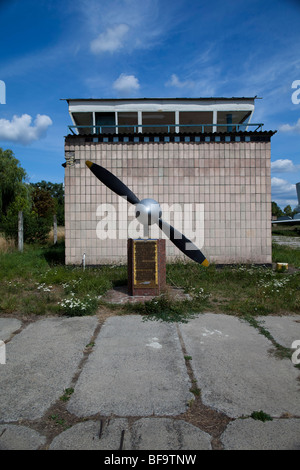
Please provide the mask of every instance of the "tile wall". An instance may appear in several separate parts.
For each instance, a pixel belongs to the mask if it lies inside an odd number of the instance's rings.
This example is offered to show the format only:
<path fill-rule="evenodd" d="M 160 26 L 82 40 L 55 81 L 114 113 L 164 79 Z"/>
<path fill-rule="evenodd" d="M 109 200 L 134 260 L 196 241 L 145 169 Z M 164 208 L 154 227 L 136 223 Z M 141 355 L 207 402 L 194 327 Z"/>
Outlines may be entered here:
<path fill-rule="evenodd" d="M 237 263 L 271 263 L 271 222 L 270 142 L 160 142 L 120 143 L 87 142 L 81 137 L 66 138 L 65 153 L 67 164 L 65 171 L 65 204 L 66 264 L 81 264 L 84 252 L 87 265 L 127 262 L 127 239 L 143 237 L 143 230 L 134 217 L 134 207 L 114 194 L 95 177 L 85 164 L 86 160 L 102 165 L 117 176 L 141 199 L 149 197 L 159 201 L 163 210 L 163 217 L 193 241 L 203 252 L 210 261 L 218 264 Z M 187 258 L 168 240 L 166 246 L 168 260 Z M 153 238 L 166 238 L 155 225 L 149 234 Z"/>

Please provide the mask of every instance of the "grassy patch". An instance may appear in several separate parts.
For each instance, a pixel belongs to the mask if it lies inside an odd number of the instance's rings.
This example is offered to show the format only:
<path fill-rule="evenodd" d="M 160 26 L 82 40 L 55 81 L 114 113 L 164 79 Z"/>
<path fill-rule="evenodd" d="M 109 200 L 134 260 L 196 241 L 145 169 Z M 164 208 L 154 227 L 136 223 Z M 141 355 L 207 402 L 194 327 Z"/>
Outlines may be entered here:
<path fill-rule="evenodd" d="M 60 417 L 59 415 L 53 414 L 54 415 L 50 415 L 49 418 L 55 425 L 56 426 L 62 427 L 63 430 L 65 430 L 69 428 L 70 426 L 67 425 L 65 419 Z"/>
<path fill-rule="evenodd" d="M 191 387 L 190 392 L 192 393 L 196 396 L 194 397 L 197 397 L 201 395 L 201 390 L 197 387 L 196 386 L 192 388 Z"/>
<path fill-rule="evenodd" d="M 299 237 L 300 235 L 300 227 L 298 226 L 280 226 L 280 224 L 279 223 L 277 227 L 272 226 L 272 234 L 275 235 L 287 236 L 294 237 Z"/>
<path fill-rule="evenodd" d="M 236 265 L 238 266 L 218 268 L 214 266 L 204 269 L 197 264 L 177 265 L 169 265 L 167 272 L 169 282 L 182 287 L 188 292 L 203 292 L 202 298 L 197 299 L 193 298 L 193 308 L 198 305 L 200 310 L 220 312 L 241 316 L 248 315 L 255 316 L 289 312 L 300 313 L 300 272 L 294 272 L 278 273 L 269 267 Z M 276 247 L 277 256 L 282 257 L 283 253 L 288 253 L 297 264 L 297 258 L 300 254 L 298 250 Z"/>
<path fill-rule="evenodd" d="M 161 296 L 145 302 L 144 303 L 128 304 L 124 307 L 128 312 L 135 313 L 142 315 L 144 320 L 152 320 L 168 322 L 179 322 L 186 323 L 189 319 L 193 317 L 193 312 L 188 311 L 185 307 L 189 308 L 190 306 L 184 302 L 180 302 L 172 301 L 165 297 L 166 296 Z"/>
<path fill-rule="evenodd" d="M 0 313 L 11 314 L 28 314 L 41 315 L 54 314 L 71 316 L 92 314 L 96 311 L 100 302 L 99 297 L 113 286 L 115 282 L 126 282 L 126 268 L 122 266 L 100 266 L 96 268 L 87 268 L 83 271 L 82 267 L 64 266 L 64 241 L 56 245 L 32 246 L 25 246 L 23 254 L 17 251 L 0 253 Z"/>
<path fill-rule="evenodd" d="M 69 400 L 71 396 L 74 392 L 74 389 L 72 388 L 68 388 L 66 389 L 65 389 L 64 393 L 60 398 L 60 400 L 65 402 Z"/>
<path fill-rule="evenodd" d="M 266 413 L 261 410 L 259 411 L 255 411 L 251 414 L 251 418 L 255 420 L 259 420 L 263 422 L 268 421 L 272 421 L 273 419 L 270 415 Z"/>
<path fill-rule="evenodd" d="M 248 320 L 260 315 L 294 313 L 300 313 L 300 271 L 294 268 L 300 268 L 300 250 L 273 245 L 273 261 L 289 262 L 289 270 L 284 273 L 278 273 L 270 267 L 244 266 L 230 266 L 219 268 L 213 265 L 205 268 L 193 262 L 167 264 L 167 284 L 184 290 L 189 296 L 184 300 L 175 299 L 167 293 L 144 303 L 122 305 L 118 306 L 118 313 L 136 313 L 142 315 L 144 319 L 171 322 L 186 322 L 196 314 L 207 311 L 241 316 Z M 96 268 L 85 268 L 64 265 L 64 245 L 61 241 L 57 245 L 25 246 L 23 254 L 16 251 L 7 251 L 0 253 L 0 314 L 70 315 L 93 315 L 103 304 L 107 308 L 114 309 L 115 305 L 105 304 L 100 297 L 114 286 L 127 284 L 127 266 L 100 266 Z"/>
<path fill-rule="evenodd" d="M 293 249 L 286 246 L 284 246 L 278 245 L 273 243 L 272 250 L 272 252 L 273 262 L 277 263 L 278 262 L 283 262 L 295 267 L 300 268 L 300 250 L 298 249 Z"/>

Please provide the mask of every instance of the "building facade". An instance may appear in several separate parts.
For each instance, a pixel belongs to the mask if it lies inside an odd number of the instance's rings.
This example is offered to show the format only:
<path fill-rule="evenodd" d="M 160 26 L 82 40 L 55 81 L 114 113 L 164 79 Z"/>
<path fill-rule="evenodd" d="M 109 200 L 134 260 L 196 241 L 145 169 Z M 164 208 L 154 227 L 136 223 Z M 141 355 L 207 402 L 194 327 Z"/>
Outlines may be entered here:
<path fill-rule="evenodd" d="M 81 264 L 84 254 L 86 265 L 112 264 L 125 263 L 127 259 L 127 238 L 143 238 L 143 229 L 135 218 L 134 208 L 122 198 L 114 194 L 91 173 L 84 163 L 89 160 L 108 169 L 126 184 L 140 199 L 152 198 L 159 202 L 163 209 L 162 217 L 196 244 L 211 263 L 221 264 L 244 263 L 271 264 L 271 181 L 270 172 L 272 131 L 264 131 L 262 124 L 252 123 L 256 97 L 250 98 L 149 99 L 66 99 L 73 124 L 69 126 L 70 132 L 65 138 L 65 226 L 66 264 Z M 168 239 L 166 243 L 167 261 L 187 259 Z M 166 238 L 155 224 L 150 229 L 150 238 Z"/>

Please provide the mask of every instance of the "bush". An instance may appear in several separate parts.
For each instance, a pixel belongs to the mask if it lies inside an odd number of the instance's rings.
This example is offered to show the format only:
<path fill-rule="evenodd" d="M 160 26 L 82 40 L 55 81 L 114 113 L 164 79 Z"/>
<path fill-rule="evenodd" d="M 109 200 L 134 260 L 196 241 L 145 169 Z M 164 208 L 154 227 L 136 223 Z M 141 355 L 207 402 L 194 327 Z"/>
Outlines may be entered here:
<path fill-rule="evenodd" d="M 25 211 L 23 214 L 23 224 L 24 242 L 29 243 L 39 242 L 40 243 L 44 243 L 47 239 L 49 235 L 49 232 L 52 226 L 52 217 L 40 217 L 34 212 Z M 18 214 L 14 213 L 8 212 L 7 216 L 5 216 L 2 220 L 1 228 L 4 234 L 6 239 L 13 239 L 17 241 L 18 237 Z"/>
<path fill-rule="evenodd" d="M 40 217 L 33 213 L 29 214 L 25 214 L 24 219 L 24 241 L 28 243 L 32 243 L 37 242 L 43 243 L 47 240 L 52 224 L 52 218 Z"/>

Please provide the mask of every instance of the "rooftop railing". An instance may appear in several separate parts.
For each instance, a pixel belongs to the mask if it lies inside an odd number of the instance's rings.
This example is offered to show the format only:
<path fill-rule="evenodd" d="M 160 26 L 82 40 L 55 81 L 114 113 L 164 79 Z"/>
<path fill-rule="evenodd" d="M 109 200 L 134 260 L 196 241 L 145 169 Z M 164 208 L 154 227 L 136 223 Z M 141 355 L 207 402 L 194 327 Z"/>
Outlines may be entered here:
<path fill-rule="evenodd" d="M 202 133 L 207 132 L 207 128 L 211 129 L 211 132 L 217 132 L 219 127 L 219 132 L 224 132 L 220 129 L 225 127 L 225 132 L 233 132 L 245 131 L 247 128 L 251 127 L 251 131 L 263 131 L 263 123 L 239 124 L 219 124 L 210 123 L 206 124 L 170 124 L 148 125 L 90 125 L 86 126 L 80 125 L 69 125 L 68 128 L 75 136 L 74 128 L 80 135 L 80 131 L 84 131 L 83 134 L 93 134 L 122 133 L 126 132 L 135 134 L 149 131 L 153 132 L 152 129 L 159 130 L 162 132 L 172 133 L 189 132 L 198 132 Z"/>

